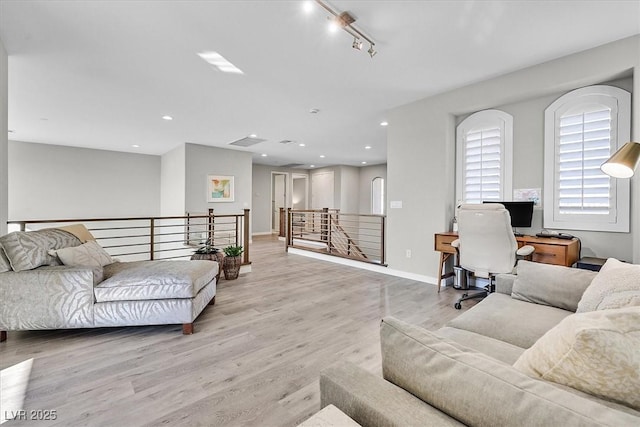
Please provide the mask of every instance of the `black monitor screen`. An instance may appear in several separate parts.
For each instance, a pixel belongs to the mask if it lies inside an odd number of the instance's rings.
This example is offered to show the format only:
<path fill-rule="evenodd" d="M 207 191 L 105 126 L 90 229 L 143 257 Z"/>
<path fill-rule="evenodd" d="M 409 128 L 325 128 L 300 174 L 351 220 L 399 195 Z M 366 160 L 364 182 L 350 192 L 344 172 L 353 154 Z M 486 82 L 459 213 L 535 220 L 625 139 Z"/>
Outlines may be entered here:
<path fill-rule="evenodd" d="M 516 202 L 496 201 L 485 201 L 482 203 L 499 203 L 505 206 L 505 208 L 509 211 L 511 219 L 511 226 L 515 228 L 518 227 L 531 227 L 534 203 L 533 201 L 520 201 Z"/>

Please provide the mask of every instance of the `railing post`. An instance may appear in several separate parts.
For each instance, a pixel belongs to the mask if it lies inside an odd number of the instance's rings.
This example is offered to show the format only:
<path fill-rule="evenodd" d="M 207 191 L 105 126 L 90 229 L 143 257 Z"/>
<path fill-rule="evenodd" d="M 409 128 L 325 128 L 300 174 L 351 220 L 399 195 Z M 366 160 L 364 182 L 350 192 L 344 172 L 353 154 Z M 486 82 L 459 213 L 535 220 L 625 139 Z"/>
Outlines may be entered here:
<path fill-rule="evenodd" d="M 154 260 L 154 255 L 155 249 L 154 251 L 155 239 L 155 220 L 154 218 L 150 218 L 150 260 Z"/>
<path fill-rule="evenodd" d="M 22 222 L 18 225 L 20 225 L 20 231 L 24 232 L 26 229 L 26 223 L 24 222 Z"/>
<path fill-rule="evenodd" d="M 213 246 L 215 245 L 214 238 L 214 224 L 215 220 L 214 215 L 214 209 L 209 207 L 208 211 L 207 228 L 207 243 Z"/>
<path fill-rule="evenodd" d="M 244 209 L 244 221 L 243 225 L 244 227 L 243 236 L 244 258 L 244 264 L 250 264 L 249 249 L 250 249 L 249 242 L 250 218 L 249 214 L 251 209 Z"/>
<path fill-rule="evenodd" d="M 321 240 L 325 241 L 325 243 L 328 239 L 328 226 L 327 228 L 328 222 L 328 208 L 324 208 L 322 209 L 321 218 Z"/>
<path fill-rule="evenodd" d="M 381 264 L 385 264 L 385 255 L 386 257 L 385 250 L 385 230 L 386 216 L 382 216 L 381 219 Z"/>
<path fill-rule="evenodd" d="M 285 224 L 286 226 L 285 208 L 280 206 L 279 211 L 279 237 L 284 237 L 285 235 Z"/>
<path fill-rule="evenodd" d="M 285 247 L 285 251 L 288 252 L 288 247 L 292 245 L 293 245 L 293 240 L 292 225 L 293 221 L 292 216 L 292 210 L 291 208 L 287 208 L 287 232 L 285 237 L 286 243 Z"/>
<path fill-rule="evenodd" d="M 189 245 L 190 243 L 190 213 L 188 212 L 186 212 L 186 244 Z"/>

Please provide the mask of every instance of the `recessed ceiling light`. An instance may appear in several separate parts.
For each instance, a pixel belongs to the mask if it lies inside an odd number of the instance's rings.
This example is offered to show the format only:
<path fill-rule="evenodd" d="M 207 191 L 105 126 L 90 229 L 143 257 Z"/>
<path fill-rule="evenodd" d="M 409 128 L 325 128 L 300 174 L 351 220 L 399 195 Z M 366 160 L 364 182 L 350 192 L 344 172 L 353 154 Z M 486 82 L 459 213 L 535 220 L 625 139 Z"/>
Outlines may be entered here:
<path fill-rule="evenodd" d="M 388 126 L 388 122 L 386 121 L 384 121 L 380 123 L 380 126 Z"/>
<path fill-rule="evenodd" d="M 303 143 L 297 144 L 301 147 L 305 147 L 305 144 Z"/>
<path fill-rule="evenodd" d="M 322 158 L 325 158 L 325 155 L 321 155 L 318 157 Z"/>
<path fill-rule="evenodd" d="M 257 138 L 257 134 L 250 134 L 249 137 L 252 138 Z"/>
<path fill-rule="evenodd" d="M 365 146 L 364 148 L 367 150 L 371 149 L 373 147 L 369 146 Z"/>
<path fill-rule="evenodd" d="M 313 2 L 309 0 L 308 1 L 304 1 L 302 7 L 304 12 L 308 14 L 312 12 L 313 10 Z"/>
<path fill-rule="evenodd" d="M 138 148 L 141 147 L 137 144 L 130 145 L 134 148 Z"/>
<path fill-rule="evenodd" d="M 208 63 L 216 67 L 221 71 L 229 73 L 240 74 L 244 74 L 243 71 L 238 68 L 218 53 L 213 51 L 207 51 L 198 53 L 198 57 L 199 56 Z"/>
<path fill-rule="evenodd" d="M 363 164 L 363 165 L 368 163 L 366 161 L 362 161 L 361 164 Z"/>
<path fill-rule="evenodd" d="M 309 166 L 312 168 L 314 168 L 316 166 L 312 164 L 312 165 Z"/>
<path fill-rule="evenodd" d="M 330 19 L 328 25 L 328 31 L 331 33 L 336 33 L 340 27 L 338 23 L 335 19 Z"/>
<path fill-rule="evenodd" d="M 267 155 L 268 154 L 264 153 L 260 155 L 263 157 L 267 157 Z"/>
<path fill-rule="evenodd" d="M 163 120 L 169 121 L 173 120 L 173 117 L 168 115 L 164 115 L 163 117 L 162 115 L 162 119 L 165 119 Z"/>

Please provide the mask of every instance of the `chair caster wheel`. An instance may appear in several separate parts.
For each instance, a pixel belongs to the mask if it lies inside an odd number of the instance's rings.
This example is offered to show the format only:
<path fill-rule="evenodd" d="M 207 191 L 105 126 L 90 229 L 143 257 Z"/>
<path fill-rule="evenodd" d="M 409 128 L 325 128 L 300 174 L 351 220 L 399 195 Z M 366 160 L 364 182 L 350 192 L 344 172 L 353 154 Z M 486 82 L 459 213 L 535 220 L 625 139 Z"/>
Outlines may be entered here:
<path fill-rule="evenodd" d="M 454 305 L 455 309 L 456 309 L 460 310 L 461 308 L 461 304 L 460 302 L 456 302 Z"/>

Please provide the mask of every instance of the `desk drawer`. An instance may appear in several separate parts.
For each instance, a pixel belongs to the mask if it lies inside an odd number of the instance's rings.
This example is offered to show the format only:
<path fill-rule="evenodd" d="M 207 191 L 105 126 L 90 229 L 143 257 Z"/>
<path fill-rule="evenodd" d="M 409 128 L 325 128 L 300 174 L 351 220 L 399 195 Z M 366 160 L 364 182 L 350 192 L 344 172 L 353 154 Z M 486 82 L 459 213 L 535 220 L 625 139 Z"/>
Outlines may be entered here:
<path fill-rule="evenodd" d="M 452 235 L 448 235 L 436 234 L 435 237 L 435 250 L 444 253 L 456 254 L 456 249 L 451 246 L 451 242 L 457 239 L 457 236 Z"/>
<path fill-rule="evenodd" d="M 541 244 L 531 243 L 527 243 L 535 248 L 532 259 L 535 262 L 558 265 L 566 265 L 567 261 L 566 256 L 566 246 L 561 246 Z"/>

